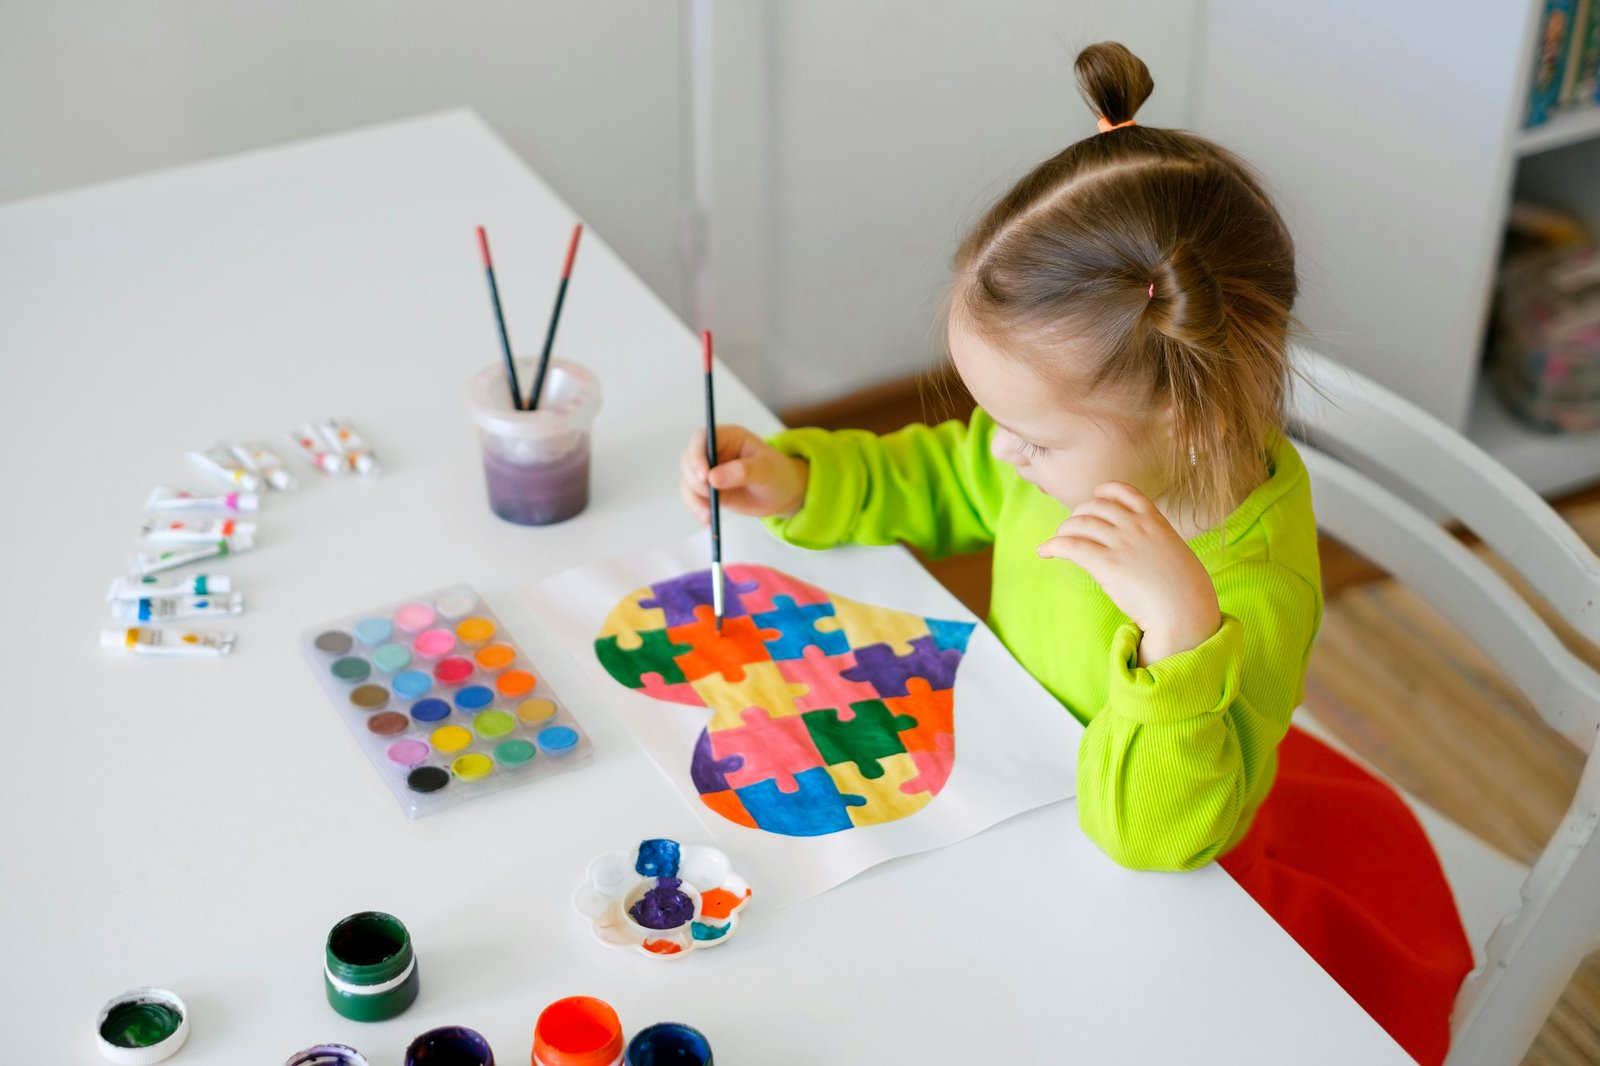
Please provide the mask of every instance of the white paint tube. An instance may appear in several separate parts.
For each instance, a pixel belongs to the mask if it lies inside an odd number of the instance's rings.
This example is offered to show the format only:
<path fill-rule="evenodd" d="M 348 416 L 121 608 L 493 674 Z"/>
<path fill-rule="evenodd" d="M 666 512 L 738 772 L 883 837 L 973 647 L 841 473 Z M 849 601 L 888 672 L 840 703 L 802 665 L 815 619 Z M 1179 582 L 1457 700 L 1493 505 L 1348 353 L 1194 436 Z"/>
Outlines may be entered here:
<path fill-rule="evenodd" d="M 200 596 L 231 593 L 231 577 L 202 574 L 196 574 L 167 585 L 161 585 L 162 578 L 152 576 L 114 579 L 105 598 L 108 602 L 116 600 L 134 600 L 146 598 L 169 598 L 193 595 Z"/>
<path fill-rule="evenodd" d="M 141 553 L 130 558 L 130 567 L 134 575 L 140 577 L 163 572 L 207 559 L 224 557 L 253 547 L 253 535 L 236 532 L 232 538 L 218 540 L 212 543 L 176 549 L 159 553 Z"/>
<path fill-rule="evenodd" d="M 183 511 L 188 512 L 235 513 L 255 513 L 259 508 L 259 495 L 248 492 L 232 492 L 220 497 L 198 497 L 188 492 L 159 487 L 152 491 L 145 504 L 145 510 L 155 512 Z"/>
<path fill-rule="evenodd" d="M 203 657 L 217 657 L 231 653 L 236 638 L 234 634 L 174 630 L 137 626 L 121 629 L 106 629 L 101 631 L 101 647 L 114 648 L 140 655 Z"/>
<path fill-rule="evenodd" d="M 115 600 L 112 605 L 112 616 L 119 620 L 142 623 L 171 621 L 195 618 L 208 618 L 220 615 L 237 615 L 243 611 L 243 596 L 236 593 L 225 597 L 195 596 L 144 598 L 133 600 Z"/>
<path fill-rule="evenodd" d="M 263 487 L 260 477 L 241 466 L 228 449 L 220 445 L 214 445 L 203 452 L 188 452 L 190 459 L 196 466 L 226 483 L 248 492 L 257 492 Z"/>
<path fill-rule="evenodd" d="M 364 476 L 376 476 L 381 470 L 371 449 L 349 424 L 335 419 L 325 419 L 317 425 L 324 438 L 341 455 L 349 468 Z"/>
<path fill-rule="evenodd" d="M 345 464 L 342 453 L 337 450 L 329 451 L 323 442 L 317 429 L 307 422 L 299 426 L 288 434 L 296 449 L 306 460 L 323 473 L 336 475 L 344 472 Z"/>
<path fill-rule="evenodd" d="M 253 537 L 256 527 L 254 523 L 230 518 L 206 522 L 188 523 L 161 518 L 153 518 L 145 522 L 141 533 L 147 544 L 158 545 L 180 545 L 209 543 L 219 540 L 235 541 L 240 535 Z"/>
<path fill-rule="evenodd" d="M 228 449 L 243 467 L 263 479 L 273 488 L 280 491 L 286 491 L 294 489 L 297 483 L 279 456 L 267 449 L 258 446 L 233 444 Z"/>

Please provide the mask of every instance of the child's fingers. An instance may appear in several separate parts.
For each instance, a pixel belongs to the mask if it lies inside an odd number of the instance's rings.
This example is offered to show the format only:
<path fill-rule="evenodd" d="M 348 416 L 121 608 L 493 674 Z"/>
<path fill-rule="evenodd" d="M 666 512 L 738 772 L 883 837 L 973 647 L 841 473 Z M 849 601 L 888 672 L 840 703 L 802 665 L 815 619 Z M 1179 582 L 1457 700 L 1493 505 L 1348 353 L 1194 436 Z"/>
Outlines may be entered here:
<path fill-rule="evenodd" d="M 1097 515 L 1079 512 L 1075 513 L 1059 525 L 1056 532 L 1057 536 L 1075 536 L 1094 541 L 1108 547 L 1114 547 L 1122 543 L 1119 526 Z"/>
<path fill-rule="evenodd" d="M 706 455 L 706 438 L 704 429 L 698 429 L 691 434 L 691 440 L 679 459 L 684 481 L 692 483 L 704 481 L 708 467 Z"/>
<path fill-rule="evenodd" d="M 1087 569 L 1091 569 L 1110 555 L 1111 550 L 1100 544 L 1077 536 L 1057 536 L 1045 540 L 1036 550 L 1039 557 L 1043 559 L 1053 558 L 1073 562 Z"/>
<path fill-rule="evenodd" d="M 680 495 L 686 507 L 703 526 L 709 524 L 709 506 L 707 502 L 693 492 L 689 485 L 680 483 Z"/>
<path fill-rule="evenodd" d="M 1081 503 L 1072 510 L 1072 517 L 1092 518 L 1117 527 L 1125 525 L 1137 515 L 1120 500 L 1097 496 Z"/>
<path fill-rule="evenodd" d="M 1136 514 L 1144 515 L 1154 510 L 1154 504 L 1145 494 L 1135 487 L 1123 482 L 1111 481 L 1095 486 L 1094 495 L 1098 498 L 1115 500 Z"/>
<path fill-rule="evenodd" d="M 750 481 L 750 462 L 745 459 L 734 459 L 721 463 L 708 473 L 708 483 L 719 490 L 730 490 L 743 487 Z"/>

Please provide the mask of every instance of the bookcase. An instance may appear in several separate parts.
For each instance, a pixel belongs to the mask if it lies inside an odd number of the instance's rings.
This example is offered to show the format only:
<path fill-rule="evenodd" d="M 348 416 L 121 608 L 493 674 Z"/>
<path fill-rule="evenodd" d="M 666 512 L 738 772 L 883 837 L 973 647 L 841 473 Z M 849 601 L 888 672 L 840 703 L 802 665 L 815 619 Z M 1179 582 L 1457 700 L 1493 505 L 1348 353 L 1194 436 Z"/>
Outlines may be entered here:
<path fill-rule="evenodd" d="M 1542 493 L 1557 494 L 1600 481 L 1600 435 L 1552 436 L 1525 428 L 1503 409 L 1480 370 L 1507 212 L 1514 196 L 1572 211 L 1600 236 L 1600 109 L 1558 115 L 1539 127 L 1524 129 L 1533 58 L 1545 0 L 1208 0 L 1192 89 L 1196 130 L 1240 152 L 1263 173 L 1296 235 L 1302 283 L 1300 314 L 1315 347 L 1398 391 L 1464 433 Z"/>

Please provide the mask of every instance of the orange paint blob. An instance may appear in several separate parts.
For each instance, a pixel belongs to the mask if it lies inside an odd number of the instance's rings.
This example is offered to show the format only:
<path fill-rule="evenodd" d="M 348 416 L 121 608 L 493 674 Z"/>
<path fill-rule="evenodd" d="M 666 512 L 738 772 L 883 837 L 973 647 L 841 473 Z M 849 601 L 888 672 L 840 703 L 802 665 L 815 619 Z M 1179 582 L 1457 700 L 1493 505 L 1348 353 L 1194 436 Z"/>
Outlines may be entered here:
<path fill-rule="evenodd" d="M 726 919 L 742 901 L 750 895 L 748 888 L 742 897 L 725 889 L 719 888 L 702 893 L 702 914 L 706 917 L 716 919 Z"/>
<path fill-rule="evenodd" d="M 492 644 L 478 650 L 474 657 L 479 666 L 486 670 L 496 671 L 509 667 L 516 657 L 516 652 L 514 648 L 505 644 Z"/>
<path fill-rule="evenodd" d="M 656 954 L 669 955 L 680 953 L 683 949 L 680 945 L 674 942 L 662 940 L 645 940 L 642 945 L 646 950 Z"/>
<path fill-rule="evenodd" d="M 537 683 L 534 674 L 524 670 L 510 670 L 496 678 L 496 690 L 503 696 L 507 698 L 514 698 L 526 695 L 534 689 Z"/>

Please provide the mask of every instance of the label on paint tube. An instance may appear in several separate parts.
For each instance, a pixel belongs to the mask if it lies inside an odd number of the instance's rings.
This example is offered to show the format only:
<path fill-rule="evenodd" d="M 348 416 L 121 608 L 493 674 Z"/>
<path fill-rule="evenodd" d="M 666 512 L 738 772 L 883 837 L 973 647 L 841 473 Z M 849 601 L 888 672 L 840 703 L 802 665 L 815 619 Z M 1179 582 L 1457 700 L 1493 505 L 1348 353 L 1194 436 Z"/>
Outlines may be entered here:
<path fill-rule="evenodd" d="M 256 527 L 254 523 L 228 518 L 210 522 L 188 523 L 161 518 L 147 520 L 140 532 L 148 544 L 203 544 L 223 540 L 233 541 L 242 536 L 253 536 Z"/>
<path fill-rule="evenodd" d="M 260 477 L 241 466 L 227 449 L 219 445 L 215 445 L 203 452 L 189 452 L 189 457 L 196 466 L 229 484 L 248 492 L 257 492 L 263 485 Z"/>
<path fill-rule="evenodd" d="M 101 632 L 101 647 L 120 649 L 142 655 L 214 657 L 231 653 L 236 637 L 229 633 L 201 632 L 182 630 L 172 630 L 135 626 L 124 629 L 108 629 Z"/>
<path fill-rule="evenodd" d="M 236 492 L 217 497 L 198 497 L 191 493 L 159 487 L 152 491 L 145 504 L 146 511 L 184 511 L 230 513 L 252 513 L 258 510 L 259 498 L 256 493 Z"/>
<path fill-rule="evenodd" d="M 141 553 L 130 558 L 130 568 L 135 576 L 144 576 L 159 573 L 210 558 L 226 556 L 253 547 L 253 536 L 244 532 L 236 532 L 231 539 L 219 540 L 211 544 L 157 553 Z"/>
<path fill-rule="evenodd" d="M 336 475 L 344 472 L 345 464 L 342 454 L 337 451 L 328 451 L 321 440 L 317 429 L 308 423 L 299 426 L 288 434 L 289 438 L 303 457 L 321 472 Z"/>
<path fill-rule="evenodd" d="M 153 576 L 113 579 L 106 597 L 107 601 L 149 598 L 168 598 L 180 596 L 222 594 L 232 592 L 230 577 L 197 574 L 168 585 L 161 584 L 163 579 Z"/>
<path fill-rule="evenodd" d="M 222 597 L 202 596 L 184 596 L 113 601 L 112 616 L 122 620 L 141 622 L 157 622 L 240 614 L 243 608 L 242 595 L 234 594 Z"/>
<path fill-rule="evenodd" d="M 261 477 L 273 488 L 280 491 L 287 491 L 296 487 L 296 481 L 286 468 L 281 458 L 269 450 L 258 446 L 233 444 L 228 449 L 243 467 Z"/>

